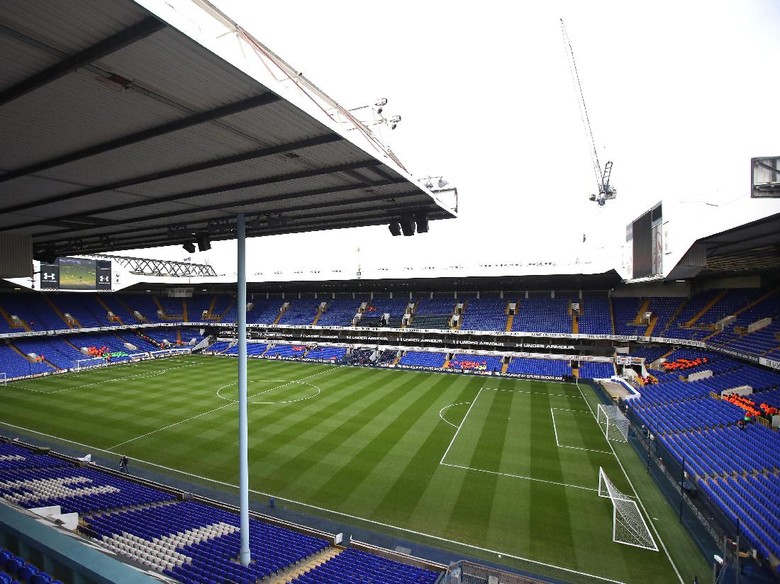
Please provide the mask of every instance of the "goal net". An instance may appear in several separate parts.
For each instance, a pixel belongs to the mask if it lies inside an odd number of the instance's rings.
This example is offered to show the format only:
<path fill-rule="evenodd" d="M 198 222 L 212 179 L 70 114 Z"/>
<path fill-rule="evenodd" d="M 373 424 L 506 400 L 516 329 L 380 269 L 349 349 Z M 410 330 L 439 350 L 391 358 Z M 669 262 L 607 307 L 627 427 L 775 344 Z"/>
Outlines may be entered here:
<path fill-rule="evenodd" d="M 108 363 L 105 358 L 101 357 L 94 357 L 92 358 L 82 359 L 75 361 L 74 371 L 78 372 L 83 370 L 106 366 Z"/>
<path fill-rule="evenodd" d="M 624 544 L 651 550 L 658 551 L 657 545 L 635 501 L 630 497 L 619 491 L 609 479 L 601 467 L 599 473 L 598 496 L 611 499 L 613 507 L 613 541 Z"/>
<path fill-rule="evenodd" d="M 610 405 L 598 404 L 597 420 L 599 425 L 608 440 L 623 442 L 628 442 L 628 436 L 629 422 L 617 405 Z"/>
<path fill-rule="evenodd" d="M 0 386 L 6 386 L 7 384 L 7 374 L 4 372 L 0 372 Z"/>

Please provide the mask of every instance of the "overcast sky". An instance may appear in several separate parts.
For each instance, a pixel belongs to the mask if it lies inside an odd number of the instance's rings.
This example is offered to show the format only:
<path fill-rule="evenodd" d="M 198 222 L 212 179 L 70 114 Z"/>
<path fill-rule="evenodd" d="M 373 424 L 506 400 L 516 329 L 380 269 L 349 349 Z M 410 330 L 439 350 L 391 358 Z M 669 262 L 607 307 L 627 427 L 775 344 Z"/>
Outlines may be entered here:
<path fill-rule="evenodd" d="M 626 223 L 659 201 L 690 210 L 691 224 L 677 227 L 705 232 L 721 218 L 748 217 L 780 211 L 780 202 L 749 201 L 749 158 L 780 154 L 777 58 L 780 53 L 780 2 L 773 0 L 615 2 L 423 1 L 366 2 L 357 0 L 264 2 L 211 0 L 269 48 L 347 108 L 368 104 L 380 97 L 387 97 L 386 113 L 404 118 L 396 130 L 382 136 L 414 176 L 443 175 L 460 190 L 460 218 L 431 224 L 430 234 L 392 238 L 386 227 L 257 239 L 250 243 L 250 273 L 271 270 L 290 261 L 273 251 L 283 245 L 310 250 L 299 258 L 300 267 L 363 264 L 420 266 L 433 262 L 530 261 L 610 253 L 618 260 Z M 619 197 L 602 208 L 586 199 L 596 188 L 586 136 L 580 117 L 558 19 L 564 19 L 572 43 L 601 163 L 614 161 L 612 181 Z M 234 271 L 234 242 L 224 242 L 206 254 L 194 254 L 193 261 L 208 260 L 224 271 Z"/>

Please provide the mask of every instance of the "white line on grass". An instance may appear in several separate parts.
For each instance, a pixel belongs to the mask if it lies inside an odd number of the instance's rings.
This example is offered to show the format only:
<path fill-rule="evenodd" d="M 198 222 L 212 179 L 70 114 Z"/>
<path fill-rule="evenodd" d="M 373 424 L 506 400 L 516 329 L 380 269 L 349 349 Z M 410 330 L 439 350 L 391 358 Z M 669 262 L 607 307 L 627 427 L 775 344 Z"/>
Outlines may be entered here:
<path fill-rule="evenodd" d="M 506 557 L 515 560 L 583 576 L 612 584 L 625 584 L 624 582 L 573 569 L 544 562 L 502 551 L 483 547 L 386 523 L 364 518 L 354 515 L 317 506 L 252 489 L 248 491 L 261 497 L 272 497 L 279 502 L 286 502 L 309 509 L 406 533 L 470 549 Z M 206 482 L 234 489 L 238 489 L 236 485 L 140 459 L 134 459 L 140 463 Z M 0 422 L 0 424 L 43 436 L 84 447 L 88 451 L 95 451 L 113 455 L 115 453 L 99 448 L 10 424 Z"/>
<path fill-rule="evenodd" d="M 248 403 L 255 405 L 279 405 L 296 403 L 317 397 L 322 391 L 320 387 L 316 385 L 302 381 L 298 381 L 294 383 L 315 388 L 315 393 L 297 399 L 274 401 L 249 401 Z M 282 380 L 278 379 L 274 380 L 266 379 L 255 379 L 247 381 L 249 384 L 254 383 L 283 383 L 283 385 L 259 392 L 252 395 L 251 398 L 259 396 L 289 384 Z M 219 398 L 232 403 L 238 403 L 238 399 L 229 398 L 221 395 L 221 391 L 226 388 L 237 386 L 237 381 L 217 388 L 216 394 Z"/>
<path fill-rule="evenodd" d="M 48 391 L 36 389 L 28 388 L 22 384 L 16 383 L 9 385 L 10 388 L 17 389 L 28 392 L 50 395 L 66 392 L 109 383 L 124 381 L 128 379 L 154 377 L 162 375 L 170 371 L 195 366 L 199 364 L 193 363 L 194 364 L 176 366 L 160 370 L 145 371 L 138 374 L 106 379 L 71 387 Z"/>
<path fill-rule="evenodd" d="M 478 392 L 460 423 L 457 427 L 452 439 L 447 448 L 441 459 L 439 464 L 441 465 L 446 457 L 452 445 L 457 437 L 459 432 L 471 410 L 479 397 L 484 387 L 483 385 Z"/>
<path fill-rule="evenodd" d="M 578 413 L 589 414 L 592 413 L 588 410 L 581 410 L 562 408 L 558 408 L 552 407 L 549 409 L 556 411 L 560 411 Z"/>
<path fill-rule="evenodd" d="M 469 403 L 470 402 L 462 402 L 458 403 L 455 403 L 448 405 L 444 407 L 439 410 L 439 417 L 446 423 L 452 426 L 453 427 L 457 428 L 457 426 L 451 422 L 444 418 L 443 413 L 446 410 L 452 407 L 461 405 L 465 405 Z"/>
<path fill-rule="evenodd" d="M 573 398 L 580 399 L 580 396 L 576 395 L 568 394 L 551 393 L 538 391 L 503 389 L 499 388 L 483 387 L 483 389 L 499 392 L 518 393 L 532 395 L 543 395 L 549 397 L 556 397 Z"/>
<path fill-rule="evenodd" d="M 566 445 L 563 445 L 560 443 L 557 431 L 556 421 L 554 411 L 556 408 L 550 408 L 551 415 L 555 438 L 556 443 L 557 447 L 590 452 L 606 454 L 612 454 L 611 452 L 607 451 L 586 448 Z M 566 411 L 575 412 L 590 413 L 585 411 L 579 410 L 565 410 L 557 409 L 559 411 Z"/>
<path fill-rule="evenodd" d="M 607 444 L 619 465 L 634 494 L 646 517 L 651 518 L 643 502 L 639 496 L 620 459 L 617 455 L 611 443 L 607 440 Z M 684 584 L 684 581 L 653 521 L 648 521 L 662 547 L 666 556 L 669 561 L 681 584 Z M 598 419 L 578 383 L 576 383 L 576 387 L 580 392 L 594 419 Z"/>
<path fill-rule="evenodd" d="M 440 463 L 441 466 L 449 467 L 469 471 L 485 473 L 500 476 L 549 484 L 565 487 L 597 492 L 598 489 L 590 487 L 536 478 L 528 476 L 506 473 L 484 469 L 460 465 L 448 463 Z"/>
<path fill-rule="evenodd" d="M 229 402 L 224 405 L 212 409 L 190 417 L 143 434 L 109 447 L 108 450 L 110 451 L 140 439 L 147 437 L 151 435 L 210 414 L 223 409 L 234 406 L 236 402 Z M 290 384 L 302 382 L 318 375 L 332 371 L 332 369 L 328 369 L 303 378 L 299 380 L 292 380 L 283 384 L 258 393 L 248 397 L 250 399 L 267 392 L 275 390 Z"/>

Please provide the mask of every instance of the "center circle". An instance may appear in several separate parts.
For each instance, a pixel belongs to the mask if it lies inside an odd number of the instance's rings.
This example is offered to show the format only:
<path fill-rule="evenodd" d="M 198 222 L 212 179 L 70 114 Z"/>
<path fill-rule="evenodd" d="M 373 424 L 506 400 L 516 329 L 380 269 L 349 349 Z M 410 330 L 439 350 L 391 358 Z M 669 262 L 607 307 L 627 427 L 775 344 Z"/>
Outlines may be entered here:
<path fill-rule="evenodd" d="M 314 398 L 321 393 L 321 389 L 317 385 L 303 381 L 279 379 L 254 379 L 247 382 L 247 392 L 248 396 L 247 403 L 255 405 L 266 405 L 289 404 Z M 217 389 L 216 394 L 220 399 L 234 403 L 238 401 L 237 390 L 237 381 L 222 386 Z"/>

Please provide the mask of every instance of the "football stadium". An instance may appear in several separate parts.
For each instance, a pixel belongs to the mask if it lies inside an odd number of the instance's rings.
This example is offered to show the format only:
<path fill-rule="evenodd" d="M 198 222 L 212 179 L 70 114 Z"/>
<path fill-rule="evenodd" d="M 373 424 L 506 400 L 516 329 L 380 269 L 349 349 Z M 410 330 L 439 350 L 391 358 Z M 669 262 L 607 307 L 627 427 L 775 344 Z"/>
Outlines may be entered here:
<path fill-rule="evenodd" d="M 674 206 L 661 201 L 623 222 L 622 261 L 561 263 L 487 258 L 476 268 L 396 269 L 358 258 L 352 268 L 296 269 L 297 250 L 274 248 L 292 267 L 274 272 L 246 247 L 249 239 L 374 226 L 389 241 L 403 241 L 458 220 L 458 189 L 440 176 L 414 177 L 371 127 L 398 125 L 376 102 L 371 124 L 344 108 L 210 2 L 139 0 L 8 1 L 0 12 L 2 160 L 0 176 L 0 583 L 398 583 L 454 584 L 780 582 L 780 206 L 780 156 L 754 156 L 744 178 L 761 210 L 747 218 L 685 230 Z M 236 272 L 221 275 L 207 261 L 165 259 L 167 248 L 202 253 L 226 241 L 235 246 Z M 596 153 L 597 206 L 611 205 L 617 194 Z"/>

